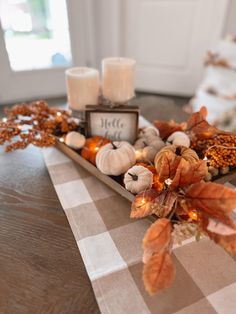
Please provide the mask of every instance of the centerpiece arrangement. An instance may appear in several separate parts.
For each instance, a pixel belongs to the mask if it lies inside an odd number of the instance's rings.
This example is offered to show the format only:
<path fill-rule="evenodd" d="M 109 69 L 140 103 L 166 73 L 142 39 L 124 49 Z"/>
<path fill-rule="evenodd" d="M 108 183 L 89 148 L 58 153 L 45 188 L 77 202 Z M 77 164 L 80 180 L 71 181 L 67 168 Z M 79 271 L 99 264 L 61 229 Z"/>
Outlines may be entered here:
<path fill-rule="evenodd" d="M 193 237 L 197 240 L 206 235 L 232 255 L 236 252 L 236 227 L 231 217 L 231 213 L 236 206 L 236 192 L 228 187 L 212 182 L 216 178 L 232 172 L 236 164 L 236 135 L 220 130 L 209 124 L 206 119 L 207 111 L 205 107 L 191 116 L 187 122 L 178 124 L 173 121 L 154 121 L 153 125 L 138 129 L 138 108 L 127 108 L 127 102 L 134 96 L 133 85 L 134 61 L 127 59 L 108 59 L 103 62 L 103 96 L 99 90 L 97 70 L 78 69 L 68 71 L 68 89 L 70 106 L 73 110 L 73 116 L 70 111 L 51 108 L 43 101 L 28 104 L 21 104 L 6 110 L 6 115 L 0 123 L 0 144 L 4 144 L 7 152 L 19 148 L 24 148 L 31 144 L 42 147 L 56 145 L 93 174 L 132 202 L 130 216 L 135 219 L 149 217 L 153 222 L 143 238 L 143 278 L 146 290 L 152 295 L 170 286 L 175 278 L 175 269 L 171 256 L 174 245 L 179 245 L 186 239 Z M 93 107 L 87 105 L 89 100 L 85 97 L 90 97 Z M 82 94 L 80 101 L 76 95 L 79 90 Z"/>

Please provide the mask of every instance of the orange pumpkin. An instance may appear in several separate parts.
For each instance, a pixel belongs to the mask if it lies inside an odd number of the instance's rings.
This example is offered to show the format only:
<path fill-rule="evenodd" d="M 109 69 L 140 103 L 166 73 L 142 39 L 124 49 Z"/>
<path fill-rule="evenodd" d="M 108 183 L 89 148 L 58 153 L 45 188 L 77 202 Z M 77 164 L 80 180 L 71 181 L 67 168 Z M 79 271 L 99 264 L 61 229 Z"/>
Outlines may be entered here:
<path fill-rule="evenodd" d="M 192 165 L 199 163 L 199 158 L 195 151 L 189 148 L 183 147 L 185 146 L 179 146 L 171 145 L 163 148 L 156 156 L 154 161 L 155 163 L 155 167 L 157 172 L 160 176 L 160 181 L 163 182 L 167 179 L 170 178 L 172 181 L 175 177 L 177 173 L 178 176 L 177 172 L 178 167 L 183 164 Z"/>
<path fill-rule="evenodd" d="M 96 156 L 101 147 L 102 147 L 108 143 L 112 142 L 108 139 L 100 136 L 95 136 L 87 139 L 86 140 L 85 144 L 83 147 L 81 151 L 81 155 L 82 157 L 90 162 L 95 165 L 96 163 Z"/>
<path fill-rule="evenodd" d="M 199 157 L 195 151 L 189 148 L 182 146 L 169 145 L 169 146 L 164 147 L 156 156 L 154 161 L 156 170 L 159 174 L 160 169 L 162 166 L 163 160 L 167 157 L 165 156 L 169 156 L 169 164 L 171 161 L 171 166 L 175 165 L 175 167 L 174 171 L 175 171 L 179 162 L 180 162 L 181 158 L 185 159 L 187 162 L 191 163 L 195 163 L 199 161 Z"/>

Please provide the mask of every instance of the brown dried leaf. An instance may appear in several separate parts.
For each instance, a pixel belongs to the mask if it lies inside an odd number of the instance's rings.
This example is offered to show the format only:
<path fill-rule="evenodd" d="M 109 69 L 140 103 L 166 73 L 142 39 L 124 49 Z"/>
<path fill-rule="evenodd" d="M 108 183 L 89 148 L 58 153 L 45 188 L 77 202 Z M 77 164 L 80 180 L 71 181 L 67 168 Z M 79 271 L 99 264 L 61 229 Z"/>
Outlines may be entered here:
<path fill-rule="evenodd" d="M 212 219 L 203 214 L 201 221 L 200 220 L 201 226 L 201 227 L 206 233 L 209 237 L 212 240 L 217 244 L 224 248 L 228 253 L 232 255 L 236 253 L 236 234 L 227 235 L 223 235 L 213 232 L 210 230 L 208 230 L 209 222 Z M 223 220 L 221 216 L 221 220 L 220 224 L 224 224 L 227 228 L 234 229 L 235 229 L 235 225 L 231 218 L 229 216 L 225 215 L 223 216 Z"/>
<path fill-rule="evenodd" d="M 152 203 L 157 196 L 158 196 L 160 192 L 159 192 L 154 189 L 151 189 L 140 193 L 136 195 L 133 202 L 132 201 L 130 217 L 133 218 L 142 218 L 152 214 L 153 209 L 152 207 Z"/>
<path fill-rule="evenodd" d="M 206 183 L 204 182 L 200 182 L 192 185 L 186 190 L 185 198 L 191 205 L 197 209 L 200 209 L 208 214 L 208 215 L 221 221 L 223 217 L 223 215 L 228 214 L 236 207 L 236 191 L 222 185 L 211 182 Z"/>
<path fill-rule="evenodd" d="M 206 107 L 202 107 L 199 112 L 197 112 L 193 113 L 191 117 L 188 119 L 187 124 L 187 129 L 186 133 L 189 135 L 191 140 L 193 141 L 200 140 L 204 140 L 215 137 L 216 136 L 220 134 L 227 134 L 229 133 L 218 129 L 215 127 L 211 125 L 206 121 L 207 111 Z"/>
<path fill-rule="evenodd" d="M 205 161 L 201 160 L 195 163 L 190 163 L 184 159 L 182 158 L 177 168 L 175 175 L 171 184 L 170 187 L 173 190 L 177 188 L 178 187 L 184 187 L 198 182 L 202 180 L 203 180 L 207 173 L 207 166 Z"/>
<path fill-rule="evenodd" d="M 154 222 L 147 231 L 144 237 L 143 242 L 143 247 L 144 251 L 146 249 L 151 250 L 156 253 L 158 253 L 162 251 L 168 247 L 170 243 L 171 239 L 171 234 L 172 226 L 170 220 L 165 218 L 161 218 Z"/>
<path fill-rule="evenodd" d="M 157 215 L 159 217 L 165 217 L 170 213 L 177 198 L 177 194 L 175 192 L 167 190 L 165 190 L 155 198 L 153 202 L 153 213 Z"/>
<path fill-rule="evenodd" d="M 202 106 L 198 112 L 194 112 L 190 117 L 187 122 L 187 130 L 189 130 L 196 126 L 200 124 L 204 121 L 206 120 L 207 113 L 207 109 L 204 105 L 203 108 Z"/>
<path fill-rule="evenodd" d="M 221 235 L 226 236 L 228 236 L 236 234 L 236 230 L 235 225 L 231 226 L 225 224 L 217 220 L 210 218 L 208 222 L 207 229 L 207 231 Z"/>
<path fill-rule="evenodd" d="M 182 156 L 176 156 L 176 154 L 175 153 L 170 151 L 171 152 L 168 152 L 163 155 L 161 163 L 157 165 L 156 169 L 159 174 L 159 180 L 162 182 L 169 178 L 173 178 L 176 172 L 176 170 L 182 158 L 180 157 Z"/>
<path fill-rule="evenodd" d="M 225 236 L 215 235 L 215 237 L 214 241 L 226 250 L 229 254 L 234 255 L 236 252 L 236 235 Z"/>
<path fill-rule="evenodd" d="M 153 123 L 158 129 L 160 133 L 160 137 L 163 139 L 165 139 L 169 137 L 170 135 L 176 131 L 183 131 L 184 127 L 184 124 L 179 124 L 177 123 L 173 120 L 167 121 L 157 120 L 153 122 Z"/>
<path fill-rule="evenodd" d="M 175 268 L 173 262 L 169 253 L 165 251 L 161 253 L 153 255 L 150 259 L 147 264 L 144 265 L 143 274 L 143 279 L 145 287 L 145 288 L 150 295 L 152 295 L 161 291 L 171 286 L 172 283 L 175 277 Z"/>

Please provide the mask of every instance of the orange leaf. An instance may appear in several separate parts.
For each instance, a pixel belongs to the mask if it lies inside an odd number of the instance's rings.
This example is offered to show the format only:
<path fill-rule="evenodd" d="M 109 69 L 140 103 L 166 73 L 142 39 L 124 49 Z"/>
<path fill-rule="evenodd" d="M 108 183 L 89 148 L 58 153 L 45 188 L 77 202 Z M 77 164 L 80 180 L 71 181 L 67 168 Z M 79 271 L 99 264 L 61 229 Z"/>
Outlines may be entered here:
<path fill-rule="evenodd" d="M 147 231 L 144 237 L 143 242 L 143 249 L 146 249 L 151 250 L 156 253 L 160 252 L 168 247 L 170 243 L 171 239 L 171 232 L 172 228 L 170 220 L 165 218 L 161 218 L 154 222 Z"/>
<path fill-rule="evenodd" d="M 174 152 L 168 152 L 163 155 L 161 163 L 159 163 L 156 168 L 156 169 L 159 174 L 159 180 L 163 183 L 166 179 L 171 178 L 175 175 L 176 171 L 177 168 L 181 160 L 181 156 L 176 156 Z"/>
<path fill-rule="evenodd" d="M 175 276 L 175 268 L 173 262 L 169 253 L 165 251 L 161 253 L 153 255 L 150 259 L 147 264 L 144 265 L 143 274 L 143 279 L 145 287 L 145 288 L 150 295 L 152 295 L 161 291 L 171 286 Z"/>
<path fill-rule="evenodd" d="M 214 239 L 215 242 L 225 249 L 228 253 L 232 255 L 236 253 L 236 235 L 224 236 L 217 235 L 216 239 Z"/>
<path fill-rule="evenodd" d="M 205 161 L 201 160 L 195 163 L 190 163 L 184 159 L 182 158 L 177 168 L 175 175 L 171 184 L 170 187 L 172 190 L 178 187 L 184 187 L 191 184 L 196 183 L 202 180 L 203 180 L 207 173 L 207 166 Z"/>
<path fill-rule="evenodd" d="M 222 232 L 222 227 L 220 231 L 219 231 L 216 226 L 215 231 L 212 227 L 210 223 L 212 219 L 208 217 L 205 215 L 203 215 L 201 221 L 201 226 L 203 230 L 204 230 L 211 240 L 212 240 L 223 248 L 230 254 L 232 255 L 236 253 L 236 234 L 232 234 L 232 232 L 235 228 L 235 224 L 229 216 L 225 215 L 221 217 L 221 221 L 219 223 L 221 227 L 224 226 L 224 231 Z M 217 232 L 225 233 L 229 233 L 228 234 L 228 235 L 224 234 L 220 234 Z M 230 230 L 231 234 L 229 234 Z"/>
<path fill-rule="evenodd" d="M 207 109 L 204 107 L 202 107 L 199 112 L 195 112 L 189 119 L 187 122 L 187 133 L 190 137 L 192 141 L 201 140 L 212 138 L 220 134 L 229 134 L 229 132 L 226 132 L 222 131 L 211 125 L 206 121 Z"/>
<path fill-rule="evenodd" d="M 132 203 L 131 208 L 131 212 L 130 217 L 133 218 L 142 218 L 152 214 L 153 209 L 152 207 L 152 203 L 155 198 L 159 195 L 159 192 L 154 189 L 151 189 L 140 193 L 136 195 L 133 202 Z"/>
<path fill-rule="evenodd" d="M 172 120 L 168 121 L 156 120 L 153 124 L 157 127 L 160 133 L 160 137 L 163 139 L 165 139 L 169 137 L 170 135 L 176 131 L 182 131 L 184 128 L 184 124 L 179 124 Z"/>
<path fill-rule="evenodd" d="M 203 108 L 202 106 L 198 112 L 194 112 L 190 117 L 187 122 L 187 130 L 189 130 L 198 125 L 202 123 L 202 121 L 205 121 L 206 119 L 207 113 L 207 109 L 204 105 Z"/>
<path fill-rule="evenodd" d="M 166 217 L 171 211 L 177 198 L 177 194 L 174 192 L 169 190 L 165 190 L 159 194 L 154 200 L 152 205 L 153 209 L 153 213 L 157 215 L 159 217 Z"/>
<path fill-rule="evenodd" d="M 194 184 L 190 186 L 190 188 L 186 191 L 185 198 L 192 206 L 198 209 L 205 211 L 208 215 L 220 220 L 221 220 L 222 215 L 229 214 L 236 206 L 236 191 L 222 185 L 211 182 L 206 183 L 204 182 L 200 182 Z"/>

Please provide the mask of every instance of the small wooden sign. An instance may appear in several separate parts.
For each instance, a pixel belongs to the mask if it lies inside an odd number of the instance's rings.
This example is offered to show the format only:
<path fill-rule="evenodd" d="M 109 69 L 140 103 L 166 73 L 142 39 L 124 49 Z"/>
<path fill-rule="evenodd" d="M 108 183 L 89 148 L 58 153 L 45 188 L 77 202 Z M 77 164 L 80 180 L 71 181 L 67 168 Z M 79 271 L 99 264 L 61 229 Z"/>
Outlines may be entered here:
<path fill-rule="evenodd" d="M 113 108 L 109 106 L 103 105 L 99 106 L 88 105 L 86 108 L 86 121 L 87 125 L 86 130 L 86 136 L 89 137 L 99 135 L 110 139 L 113 141 L 127 141 L 133 144 L 137 138 L 138 130 L 139 108 L 132 106 L 121 106 Z"/>

